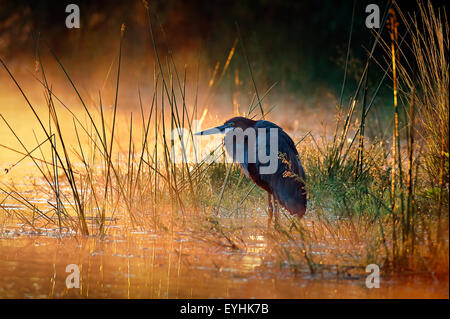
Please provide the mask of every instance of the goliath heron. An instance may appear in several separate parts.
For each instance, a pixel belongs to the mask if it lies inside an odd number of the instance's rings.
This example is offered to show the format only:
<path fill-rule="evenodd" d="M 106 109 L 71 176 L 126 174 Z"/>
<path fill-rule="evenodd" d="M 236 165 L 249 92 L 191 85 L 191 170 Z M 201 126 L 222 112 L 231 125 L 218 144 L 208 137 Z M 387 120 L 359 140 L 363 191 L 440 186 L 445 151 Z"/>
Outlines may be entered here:
<path fill-rule="evenodd" d="M 293 215 L 297 215 L 300 219 L 305 214 L 307 199 L 304 182 L 305 178 L 305 174 L 299 158 L 299 154 L 293 141 L 280 127 L 271 122 L 263 120 L 256 121 L 242 117 L 235 117 L 226 121 L 223 125 L 200 132 L 195 135 L 208 135 L 220 133 L 225 134 L 225 146 L 227 153 L 231 155 L 234 162 L 238 162 L 245 173 L 260 187 L 268 192 L 268 224 L 270 225 L 272 218 L 275 212 L 275 223 L 278 224 L 278 203 Z M 261 168 L 265 166 L 260 159 L 263 155 L 267 155 L 274 146 L 277 151 L 275 155 L 276 168 L 269 173 L 263 173 Z M 243 155 L 240 160 L 236 160 L 239 153 L 238 149 L 243 150 Z M 249 160 L 251 151 L 255 153 L 254 160 Z M 243 133 L 243 138 L 240 139 L 236 131 Z M 259 154 L 259 148 L 263 151 L 265 147 L 265 152 Z M 265 146 L 259 143 L 264 140 Z M 266 134 L 265 138 L 262 134 Z M 254 136 L 253 140 L 250 136 Z"/>

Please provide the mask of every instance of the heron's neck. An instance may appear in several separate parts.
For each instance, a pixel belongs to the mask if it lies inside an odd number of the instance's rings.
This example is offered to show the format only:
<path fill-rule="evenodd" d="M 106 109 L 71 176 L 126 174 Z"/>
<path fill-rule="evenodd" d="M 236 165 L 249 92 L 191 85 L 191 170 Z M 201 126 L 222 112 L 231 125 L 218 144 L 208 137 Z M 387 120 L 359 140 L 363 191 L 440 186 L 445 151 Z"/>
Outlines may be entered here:
<path fill-rule="evenodd" d="M 246 130 L 247 128 L 252 127 L 253 128 L 256 124 L 258 122 L 247 118 L 243 118 L 243 117 L 236 121 L 236 127 L 238 127 L 242 129 L 242 130 Z"/>

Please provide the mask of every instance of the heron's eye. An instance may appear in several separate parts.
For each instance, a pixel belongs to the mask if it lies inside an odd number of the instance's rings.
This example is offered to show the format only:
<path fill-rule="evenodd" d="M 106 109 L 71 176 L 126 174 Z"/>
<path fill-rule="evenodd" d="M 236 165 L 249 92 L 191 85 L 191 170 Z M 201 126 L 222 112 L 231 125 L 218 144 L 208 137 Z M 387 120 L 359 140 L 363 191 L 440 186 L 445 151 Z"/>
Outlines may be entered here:
<path fill-rule="evenodd" d="M 235 125 L 234 121 L 233 123 L 232 121 L 230 124 L 231 127 L 234 127 Z"/>

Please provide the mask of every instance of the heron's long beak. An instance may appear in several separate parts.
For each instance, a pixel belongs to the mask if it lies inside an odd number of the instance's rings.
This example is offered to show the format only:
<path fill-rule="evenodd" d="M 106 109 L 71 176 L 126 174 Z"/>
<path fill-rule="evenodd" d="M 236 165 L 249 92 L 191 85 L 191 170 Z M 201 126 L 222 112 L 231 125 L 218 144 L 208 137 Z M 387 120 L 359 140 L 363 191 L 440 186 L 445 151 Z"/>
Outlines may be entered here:
<path fill-rule="evenodd" d="M 227 124 L 225 124 L 223 125 L 205 130 L 200 132 L 195 133 L 194 135 L 206 135 L 221 134 L 225 133 L 225 131 L 226 129 L 231 127 L 231 125 Z"/>

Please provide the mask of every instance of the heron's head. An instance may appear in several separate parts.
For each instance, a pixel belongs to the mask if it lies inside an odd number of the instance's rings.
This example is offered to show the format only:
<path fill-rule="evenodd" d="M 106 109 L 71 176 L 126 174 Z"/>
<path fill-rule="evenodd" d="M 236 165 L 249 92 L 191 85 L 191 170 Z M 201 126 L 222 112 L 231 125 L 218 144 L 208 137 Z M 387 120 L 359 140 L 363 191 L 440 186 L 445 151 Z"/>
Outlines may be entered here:
<path fill-rule="evenodd" d="M 245 131 L 247 128 L 252 127 L 256 124 L 256 121 L 243 117 L 233 117 L 225 122 L 224 124 L 219 126 L 195 133 L 195 135 L 206 135 L 219 134 L 223 134 L 235 128 L 240 128 Z"/>

